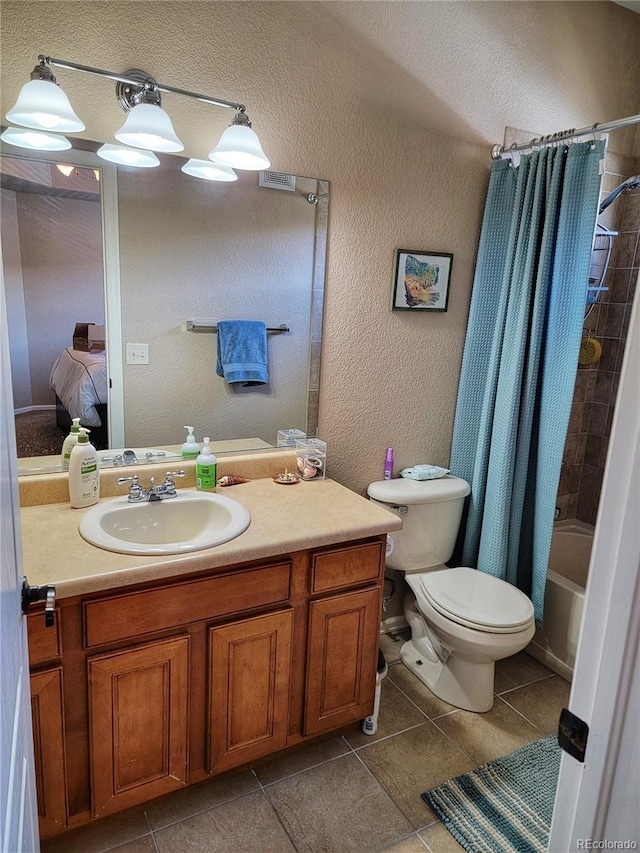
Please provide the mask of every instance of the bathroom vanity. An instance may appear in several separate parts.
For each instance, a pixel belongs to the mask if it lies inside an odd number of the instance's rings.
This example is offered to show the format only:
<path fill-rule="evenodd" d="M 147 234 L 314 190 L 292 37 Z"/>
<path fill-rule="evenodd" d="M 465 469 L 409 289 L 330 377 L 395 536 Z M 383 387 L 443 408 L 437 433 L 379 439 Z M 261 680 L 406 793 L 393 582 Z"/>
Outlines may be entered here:
<path fill-rule="evenodd" d="M 56 625 L 46 628 L 42 610 L 34 606 L 28 617 L 33 719 L 41 835 L 47 837 L 250 762 L 357 721 L 373 711 L 386 533 L 400 527 L 398 518 L 331 481 L 280 487 L 268 476 L 228 490 L 252 515 L 251 525 L 240 537 L 217 547 L 178 556 L 149 558 L 102 551 L 83 541 L 76 531 L 80 513 L 59 502 L 22 509 L 24 565 L 31 584 L 56 583 Z"/>

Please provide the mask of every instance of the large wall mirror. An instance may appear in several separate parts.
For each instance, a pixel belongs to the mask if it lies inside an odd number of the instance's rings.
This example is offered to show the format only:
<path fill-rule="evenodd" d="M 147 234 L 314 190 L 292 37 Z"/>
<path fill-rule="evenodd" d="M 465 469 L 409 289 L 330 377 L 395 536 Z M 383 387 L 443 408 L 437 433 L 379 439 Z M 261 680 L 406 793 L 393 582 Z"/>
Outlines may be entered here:
<path fill-rule="evenodd" d="M 249 449 L 275 445 L 278 429 L 299 429 L 310 435 L 316 434 L 329 190 L 326 180 L 269 173 L 240 172 L 238 182 L 216 183 L 191 177 L 181 172 L 182 158 L 160 154 L 161 166 L 149 170 L 107 165 L 89 149 L 50 155 L 2 147 L 2 245 L 19 457 L 30 457 L 26 470 L 55 470 L 55 449 L 35 421 L 50 425 L 52 441 L 62 442 L 64 411 L 75 405 L 82 408 L 82 420 L 112 448 L 150 448 L 183 443 L 185 424 L 193 425 L 199 441 L 205 435 Z M 289 331 L 268 333 L 269 383 L 257 386 L 229 385 L 216 374 L 217 334 L 210 328 L 227 319 L 263 320 L 269 328 L 286 327 Z M 106 325 L 105 347 L 79 356 L 72 343 L 77 323 Z M 148 344 L 149 364 L 127 362 L 127 344 Z M 83 388 L 67 389 L 79 369 L 85 379 Z M 210 331 L 190 331 L 191 323 Z M 66 376 L 64 360 L 74 362 Z M 38 466 L 31 457 L 48 457 Z M 78 140 L 83 149 L 96 147 Z"/>

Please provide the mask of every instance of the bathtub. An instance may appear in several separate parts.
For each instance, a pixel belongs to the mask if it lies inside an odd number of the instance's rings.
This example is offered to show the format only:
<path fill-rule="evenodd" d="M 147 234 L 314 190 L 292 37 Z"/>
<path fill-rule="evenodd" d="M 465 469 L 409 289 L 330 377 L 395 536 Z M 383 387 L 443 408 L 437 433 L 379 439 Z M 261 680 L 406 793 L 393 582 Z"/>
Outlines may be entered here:
<path fill-rule="evenodd" d="M 585 590 L 593 536 L 593 527 L 573 519 L 555 523 L 552 541 L 545 595 L 544 623 L 542 628 L 537 626 L 534 638 L 526 649 L 529 654 L 566 679 L 572 679 L 581 624 Z"/>

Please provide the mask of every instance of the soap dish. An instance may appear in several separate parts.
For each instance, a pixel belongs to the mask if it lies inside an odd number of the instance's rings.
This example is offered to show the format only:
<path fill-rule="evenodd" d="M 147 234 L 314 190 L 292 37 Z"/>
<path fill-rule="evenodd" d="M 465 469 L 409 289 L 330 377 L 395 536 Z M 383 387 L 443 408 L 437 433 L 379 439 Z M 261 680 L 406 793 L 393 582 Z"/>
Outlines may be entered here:
<path fill-rule="evenodd" d="M 273 477 L 273 481 L 276 483 L 286 485 L 291 485 L 295 484 L 299 482 L 299 478 L 293 473 L 289 472 L 285 470 L 285 472 Z"/>

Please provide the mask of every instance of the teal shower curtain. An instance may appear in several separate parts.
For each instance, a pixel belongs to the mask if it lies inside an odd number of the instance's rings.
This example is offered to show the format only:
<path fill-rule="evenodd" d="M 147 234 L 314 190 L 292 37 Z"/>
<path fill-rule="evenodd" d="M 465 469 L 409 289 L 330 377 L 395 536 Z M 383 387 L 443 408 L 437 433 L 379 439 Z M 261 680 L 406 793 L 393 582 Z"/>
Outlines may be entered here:
<path fill-rule="evenodd" d="M 471 488 L 460 562 L 506 580 L 524 591 L 533 601 L 537 621 L 542 622 L 546 576 L 558 483 L 574 387 L 583 320 L 591 250 L 600 186 L 599 165 L 604 155 L 604 142 L 596 141 L 542 149 L 522 158 L 517 168 L 508 160 L 497 160 L 492 168 L 481 233 L 456 411 L 450 467 L 452 473 L 469 481 Z"/>

